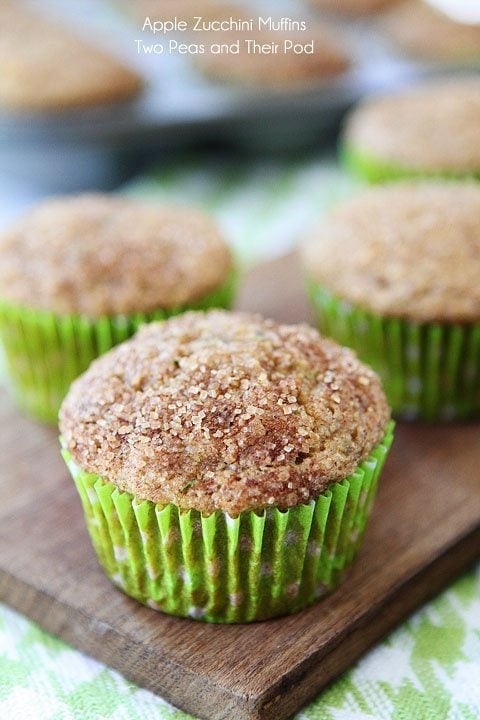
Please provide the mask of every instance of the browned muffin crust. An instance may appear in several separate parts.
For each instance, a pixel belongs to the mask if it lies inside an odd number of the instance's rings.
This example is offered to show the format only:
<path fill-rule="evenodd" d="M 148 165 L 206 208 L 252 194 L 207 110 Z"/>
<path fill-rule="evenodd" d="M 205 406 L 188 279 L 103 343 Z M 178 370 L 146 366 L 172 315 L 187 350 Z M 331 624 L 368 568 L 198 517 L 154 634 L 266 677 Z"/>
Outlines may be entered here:
<path fill-rule="evenodd" d="M 378 12 L 398 2 L 398 0 L 309 0 L 310 4 L 316 8 L 330 12 L 333 12 L 348 16 L 358 16 L 367 15 Z"/>
<path fill-rule="evenodd" d="M 58 111 L 72 108 L 105 104 L 130 99 L 140 90 L 142 82 L 139 76 L 116 59 L 70 32 L 68 28 L 57 24 L 30 10 L 18 0 L 0 0 L 0 106 L 9 109 L 26 111 L 31 110 Z"/>
<path fill-rule="evenodd" d="M 480 320 L 480 185 L 473 183 L 397 183 L 382 187 L 374 187 L 337 207 L 330 217 L 315 230 L 305 247 L 304 260 L 307 273 L 334 295 L 379 314 L 395 317 L 404 317 L 415 321 L 466 322 Z"/>
<path fill-rule="evenodd" d="M 304 87 L 334 77 L 348 68 L 350 61 L 335 33 L 317 22 L 314 27 L 306 32 L 285 32 L 265 30 L 255 30 L 249 33 L 223 32 L 220 38 L 218 33 L 202 32 L 202 40 L 208 52 L 195 56 L 195 62 L 200 70 L 211 78 L 222 82 L 250 86 L 279 88 Z M 291 51 L 283 52 L 285 40 L 303 44 L 314 41 L 314 53 L 310 54 L 303 52 L 296 54 Z M 262 44 L 278 44 L 278 52 L 271 54 L 260 54 L 252 52 L 245 43 L 246 39 Z M 219 43 L 232 44 L 240 39 L 240 54 L 222 53 L 212 53 L 210 49 Z"/>
<path fill-rule="evenodd" d="M 353 352 L 319 336 L 317 331 L 307 326 L 287 326 L 247 314 L 212 311 L 208 313 L 188 313 L 165 322 L 144 326 L 135 337 L 94 362 L 88 371 L 74 383 L 61 409 L 60 429 L 66 446 L 79 466 L 99 475 L 138 497 L 163 504 L 173 503 L 183 509 L 194 508 L 207 514 L 219 509 L 235 515 L 243 511 L 273 506 L 287 508 L 314 499 L 332 483 L 349 475 L 382 438 L 390 413 L 377 376 L 357 359 Z"/>
<path fill-rule="evenodd" d="M 473 77 L 437 82 L 433 82 L 393 95 L 367 100 L 352 113 L 346 127 L 344 139 L 347 145 L 376 159 L 409 170 L 433 172 L 478 172 L 480 168 L 480 79 Z"/>
<path fill-rule="evenodd" d="M 0 237 L 0 285 L 2 298 L 16 304 L 63 313 L 79 313 L 94 317 L 175 307 L 195 300 L 216 289 L 227 279 L 232 267 L 232 256 L 214 221 L 201 211 L 181 206 L 160 206 L 120 196 L 87 194 L 45 201 Z"/>
<path fill-rule="evenodd" d="M 404 0 L 388 11 L 382 19 L 381 28 L 404 50 L 409 54 L 421 57 L 442 60 L 467 60 L 471 58 L 480 58 L 480 25 L 459 22 L 422 0 Z"/>

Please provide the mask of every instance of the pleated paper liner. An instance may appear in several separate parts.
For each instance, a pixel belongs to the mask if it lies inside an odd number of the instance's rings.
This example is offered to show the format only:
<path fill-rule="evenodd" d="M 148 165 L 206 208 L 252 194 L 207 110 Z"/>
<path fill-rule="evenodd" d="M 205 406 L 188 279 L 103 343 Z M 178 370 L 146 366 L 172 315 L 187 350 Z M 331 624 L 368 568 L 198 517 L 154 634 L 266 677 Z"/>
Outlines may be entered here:
<path fill-rule="evenodd" d="M 195 510 L 183 511 L 171 504 L 163 507 L 120 491 L 97 475 L 85 472 L 75 464 L 67 451 L 63 449 L 63 455 L 77 486 L 91 539 L 99 560 L 109 578 L 128 595 L 151 607 L 170 614 L 218 623 L 242 623 L 293 613 L 311 604 L 337 586 L 359 549 L 375 497 L 379 475 L 393 439 L 393 423 L 389 423 L 384 439 L 350 477 L 333 484 L 315 501 L 283 511 L 273 508 L 260 512 L 246 511 L 233 518 L 221 510 L 206 516 Z"/>
<path fill-rule="evenodd" d="M 480 169 L 476 172 L 447 170 L 441 171 L 429 171 L 425 169 L 415 169 L 382 160 L 349 144 L 340 144 L 339 155 L 342 165 L 356 176 L 363 179 L 372 184 L 380 183 L 397 180 L 406 180 L 410 179 L 421 180 L 436 180 L 480 180 Z"/>
<path fill-rule="evenodd" d="M 72 381 L 89 367 L 93 360 L 119 343 L 131 337 L 142 324 L 167 318 L 188 310 L 199 310 L 217 307 L 229 308 L 233 300 L 236 276 L 232 273 L 226 282 L 216 290 L 187 305 L 164 310 L 160 309 L 151 312 L 92 318 L 81 315 L 61 315 L 51 312 L 12 305 L 0 299 L 0 334 L 6 357 L 7 374 L 18 405 L 26 413 L 42 421 L 56 424 L 59 409 Z"/>
<path fill-rule="evenodd" d="M 419 323 L 397 318 L 382 317 L 332 296 L 314 281 L 309 281 L 309 294 L 314 308 L 321 333 L 355 350 L 360 358 L 378 372 L 394 414 L 408 419 L 443 420 L 470 418 L 480 414 L 480 324 Z"/>

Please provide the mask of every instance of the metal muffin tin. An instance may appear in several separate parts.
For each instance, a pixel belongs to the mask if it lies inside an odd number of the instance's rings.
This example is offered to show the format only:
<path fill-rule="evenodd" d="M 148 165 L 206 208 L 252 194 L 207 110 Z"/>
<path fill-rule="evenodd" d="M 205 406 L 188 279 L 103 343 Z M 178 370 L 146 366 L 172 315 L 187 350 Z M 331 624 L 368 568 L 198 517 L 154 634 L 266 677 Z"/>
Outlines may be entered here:
<path fill-rule="evenodd" d="M 346 110 L 363 95 L 412 83 L 428 74 L 442 72 L 446 69 L 408 61 L 396 55 L 371 21 L 345 22 L 335 27 L 352 59 L 352 67 L 330 81 L 305 89 L 267 91 L 210 82 L 196 70 L 190 58 L 170 55 L 146 56 L 137 54 L 135 39 L 148 39 L 119 8 L 103 0 L 72 0 L 68 3 L 52 0 L 40 3 L 34 3 L 42 11 L 64 19 L 91 40 L 102 44 L 136 68 L 145 79 L 145 90 L 132 102 L 58 113 L 18 113 L 0 112 L 0 172 L 26 179 L 48 191 L 68 191 L 86 188 L 106 188 L 115 186 L 148 159 L 201 142 L 216 142 L 257 153 L 264 151 L 299 151 L 325 142 L 333 137 Z M 310 19 L 314 17 L 300 2 L 256 0 L 262 14 L 274 14 Z"/>

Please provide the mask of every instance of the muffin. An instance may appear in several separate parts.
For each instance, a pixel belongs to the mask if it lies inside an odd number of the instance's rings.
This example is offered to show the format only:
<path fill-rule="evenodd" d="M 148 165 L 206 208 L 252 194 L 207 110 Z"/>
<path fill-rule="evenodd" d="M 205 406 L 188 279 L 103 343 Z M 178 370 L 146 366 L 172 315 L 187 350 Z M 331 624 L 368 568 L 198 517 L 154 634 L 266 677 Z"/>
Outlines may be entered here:
<path fill-rule="evenodd" d="M 198 68 L 211 79 L 221 82 L 250 87 L 289 89 L 298 87 L 302 89 L 333 78 L 348 68 L 350 61 L 335 34 L 317 22 L 314 27 L 306 33 L 298 32 L 285 32 L 259 28 L 247 33 L 223 31 L 220 38 L 217 32 L 202 32 L 202 40 L 207 52 L 195 56 L 194 60 Z M 231 45 L 239 41 L 240 54 L 212 52 L 212 47 L 221 42 Z M 276 51 L 269 54 L 260 54 L 251 50 L 253 41 L 258 44 L 276 46 Z M 301 46 L 313 42 L 313 53 L 305 52 L 294 53 L 291 45 L 285 46 L 287 41 Z"/>
<path fill-rule="evenodd" d="M 382 19 L 381 27 L 394 42 L 408 55 L 431 60 L 460 62 L 473 60 L 480 61 L 480 25 L 467 23 L 458 21 L 440 10 L 421 0 L 403 0 L 388 11 Z"/>
<path fill-rule="evenodd" d="M 378 477 L 393 436 L 388 407 L 378 377 L 349 351 L 322 337 L 311 327 L 280 325 L 253 315 L 217 311 L 191 313 L 143 327 L 135 337 L 95 361 L 86 373 L 74 382 L 59 412 L 64 457 L 80 493 L 90 537 L 105 572 L 120 589 L 150 607 L 172 614 L 212 622 L 246 622 L 296 612 L 336 587 L 358 550 L 375 493 Z"/>
<path fill-rule="evenodd" d="M 429 176 L 446 177 L 478 177 L 480 173 L 480 79 L 472 76 L 439 82 L 433 82 L 392 95 L 367 100 L 352 112 L 347 122 L 341 147 L 341 156 L 347 167 L 370 182 L 379 182 L 401 178 Z"/>
<path fill-rule="evenodd" d="M 480 412 L 480 186 L 474 183 L 430 182 L 420 183 L 397 183 L 370 189 L 336 208 L 331 217 L 315 230 L 304 247 L 304 262 L 309 281 L 310 294 L 321 331 L 356 350 L 361 359 L 370 364 L 382 378 L 390 405 L 397 415 L 430 420 L 473 417 Z"/>
<path fill-rule="evenodd" d="M 330 12 L 338 13 L 343 15 L 356 17 L 376 13 L 398 2 L 398 0 L 309 0 L 310 5 L 316 8 Z"/>
<path fill-rule="evenodd" d="M 153 205 L 122 197 L 97 194 L 47 200 L 0 236 L 0 336 L 5 349 L 12 386 L 20 406 L 36 418 L 56 423 L 59 406 L 72 380 L 87 368 L 93 358 L 132 335 L 140 324 L 191 309 L 230 305 L 233 283 L 232 256 L 215 223 L 201 211 L 185 208 Z"/>
<path fill-rule="evenodd" d="M 137 94 L 142 84 L 139 76 L 118 60 L 73 34 L 68 28 L 57 24 L 30 10 L 20 2 L 4 0 L 0 3 L 0 108 L 8 110 L 31 111 L 54 111 L 107 104 L 129 100 Z"/>

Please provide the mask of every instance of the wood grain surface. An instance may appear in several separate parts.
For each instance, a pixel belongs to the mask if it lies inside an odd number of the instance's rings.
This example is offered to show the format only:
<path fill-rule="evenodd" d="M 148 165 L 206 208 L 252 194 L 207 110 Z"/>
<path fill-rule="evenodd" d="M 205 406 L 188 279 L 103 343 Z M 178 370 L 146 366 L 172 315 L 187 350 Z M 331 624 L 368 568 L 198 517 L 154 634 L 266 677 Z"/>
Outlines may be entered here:
<path fill-rule="evenodd" d="M 21 417 L 3 391 L 0 396 L 0 481 L 2 502 L 0 508 L 0 598 L 68 642 L 120 671 L 127 677 L 196 716 L 210 720 L 267 718 L 281 720 L 290 716 L 399 621 L 480 557 L 480 424 L 441 425 L 398 425 L 394 446 L 386 466 L 372 520 L 359 559 L 343 586 L 329 597 L 295 616 L 249 625 L 217 626 L 172 618 L 139 605 L 112 586 L 98 566 L 85 529 L 77 494 L 59 455 L 56 432 Z M 291 256 L 251 272 L 240 295 L 239 306 L 289 321 L 309 319 L 295 260 Z"/>

